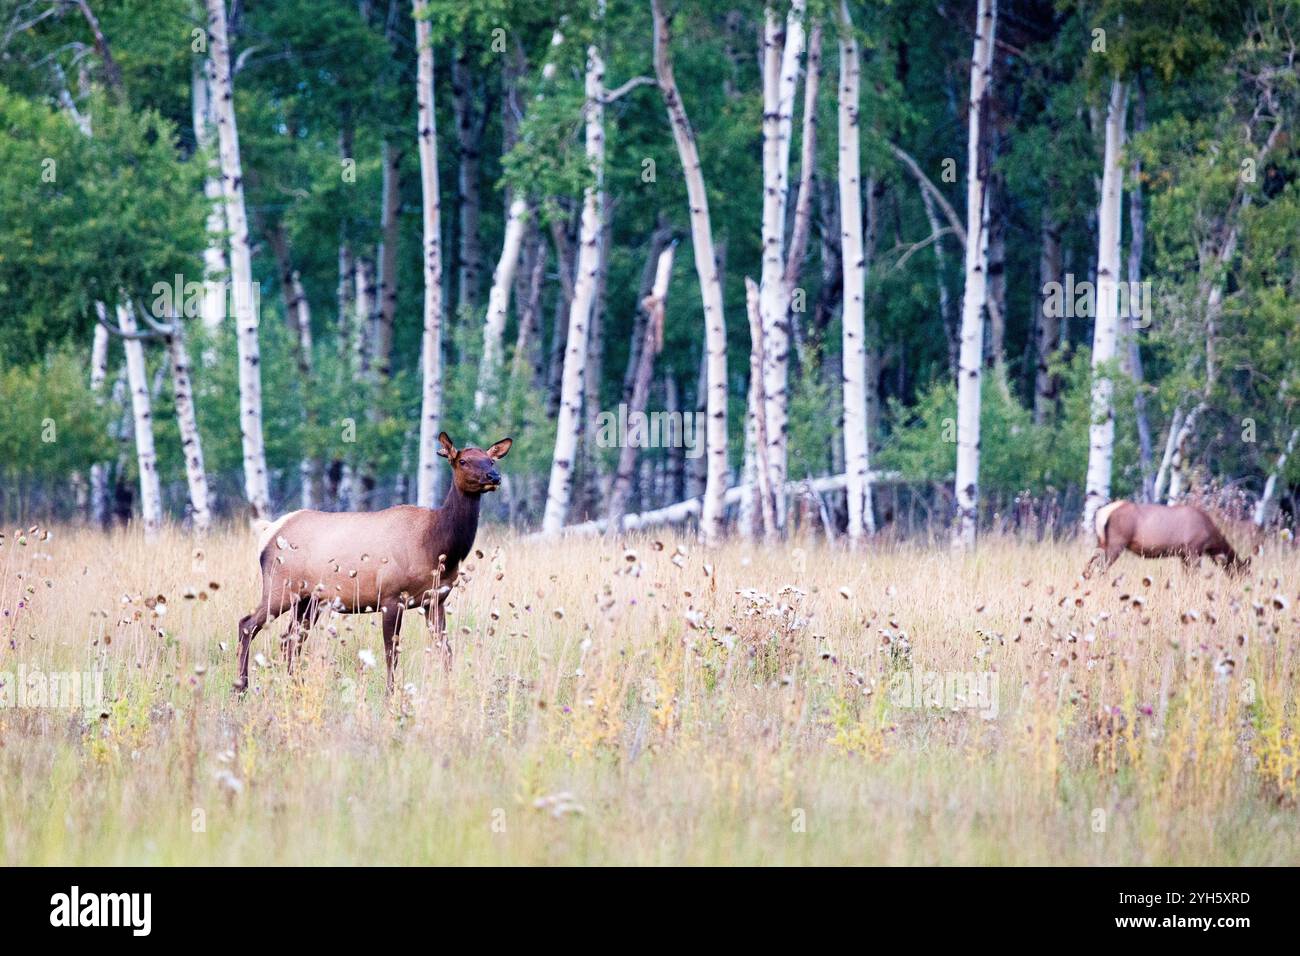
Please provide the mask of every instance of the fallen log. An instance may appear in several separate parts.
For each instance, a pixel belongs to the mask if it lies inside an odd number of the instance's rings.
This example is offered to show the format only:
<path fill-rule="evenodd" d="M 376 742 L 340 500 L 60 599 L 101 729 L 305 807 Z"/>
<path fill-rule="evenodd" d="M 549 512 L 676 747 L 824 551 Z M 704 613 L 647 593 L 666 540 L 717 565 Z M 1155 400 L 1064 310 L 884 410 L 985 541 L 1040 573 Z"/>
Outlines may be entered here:
<path fill-rule="evenodd" d="M 628 531 L 668 524 L 681 523 L 699 515 L 702 499 L 697 497 L 657 509 L 623 516 L 620 530 Z M 821 494 L 844 489 L 848 480 L 847 475 L 842 474 L 785 483 L 785 493 L 793 495 L 805 490 Z M 608 522 L 604 519 L 598 519 L 567 526 L 561 532 L 566 535 L 595 535 L 604 533 Z M 726 506 L 738 504 L 744 495 L 753 493 L 754 487 L 750 484 L 740 484 L 726 489 L 724 500 Z M 871 483 L 889 483 L 903 480 L 899 472 L 870 472 Z"/>

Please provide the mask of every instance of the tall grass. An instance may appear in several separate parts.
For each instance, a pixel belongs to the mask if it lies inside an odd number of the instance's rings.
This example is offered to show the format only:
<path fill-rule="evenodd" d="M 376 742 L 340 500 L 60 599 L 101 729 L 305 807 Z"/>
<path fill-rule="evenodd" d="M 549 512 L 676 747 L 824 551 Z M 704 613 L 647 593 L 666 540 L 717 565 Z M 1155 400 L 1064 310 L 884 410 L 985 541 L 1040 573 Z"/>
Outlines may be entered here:
<path fill-rule="evenodd" d="M 198 544 L 174 529 L 148 544 L 132 529 L 110 533 L 55 527 L 53 534 L 8 532 L 0 553 L 0 699 L 15 704 L 18 673 L 104 670 L 105 698 L 89 707 L 0 706 L 0 860 L 6 864 L 622 863 L 1277 864 L 1300 862 L 1297 641 L 1297 553 L 1279 544 L 1256 559 L 1249 580 L 1125 556 L 1106 578 L 1079 579 L 1087 546 L 986 539 L 973 557 L 892 545 L 854 555 L 808 539 L 772 549 L 737 542 L 711 553 L 668 533 L 613 541 L 542 542 L 486 532 L 448 606 L 456 662 L 448 675 L 418 616 L 406 619 L 397 694 L 386 697 L 377 617 L 321 617 L 291 675 L 284 669 L 278 621 L 257 637 L 251 691 L 235 696 L 235 623 L 258 599 L 253 535 L 229 528 Z M 900 674 L 994 672 L 996 717 L 958 699 L 916 708 L 897 689 Z"/>

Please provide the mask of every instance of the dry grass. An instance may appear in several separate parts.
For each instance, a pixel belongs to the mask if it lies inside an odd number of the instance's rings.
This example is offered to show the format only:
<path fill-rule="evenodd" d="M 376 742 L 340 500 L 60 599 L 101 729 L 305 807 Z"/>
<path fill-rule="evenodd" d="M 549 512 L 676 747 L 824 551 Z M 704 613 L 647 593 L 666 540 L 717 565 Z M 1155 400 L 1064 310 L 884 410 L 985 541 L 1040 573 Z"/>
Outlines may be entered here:
<path fill-rule="evenodd" d="M 1209 565 L 1190 575 L 1177 563 L 1123 558 L 1107 579 L 1078 580 L 1087 547 L 986 541 L 973 558 L 909 549 L 854 555 L 809 542 L 766 548 L 737 543 L 710 554 L 677 537 L 543 543 L 484 532 L 472 570 L 448 604 L 457 660 L 447 676 L 418 616 L 406 620 L 398 695 L 386 700 L 377 617 L 322 619 L 293 675 L 285 674 L 275 624 L 256 639 L 252 692 L 233 696 L 235 622 L 257 600 L 252 534 L 227 530 L 196 546 L 176 530 L 149 546 L 133 531 L 108 535 L 70 528 L 6 539 L 0 551 L 0 672 L 10 672 L 0 698 L 13 702 L 17 673 L 104 669 L 106 695 L 102 707 L 0 707 L 0 862 L 7 864 L 605 863 L 1298 864 L 1297 553 L 1280 545 L 1256 560 L 1252 580 L 1233 582 Z M 998 716 L 985 720 L 973 709 L 903 707 L 890 676 L 910 671 L 996 672 Z"/>

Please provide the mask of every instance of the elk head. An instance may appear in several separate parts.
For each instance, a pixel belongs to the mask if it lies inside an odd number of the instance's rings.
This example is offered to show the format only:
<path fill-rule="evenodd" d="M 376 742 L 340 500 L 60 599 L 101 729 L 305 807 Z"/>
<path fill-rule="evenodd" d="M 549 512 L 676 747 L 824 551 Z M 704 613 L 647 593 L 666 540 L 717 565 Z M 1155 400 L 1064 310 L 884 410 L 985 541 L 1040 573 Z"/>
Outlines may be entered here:
<path fill-rule="evenodd" d="M 501 483 L 501 475 L 495 463 L 506 456 L 512 444 L 512 438 L 502 439 L 485 450 L 474 447 L 467 447 L 458 451 L 445 431 L 440 433 L 438 454 L 448 460 L 452 468 L 455 487 L 463 494 L 476 495 L 496 490 Z"/>

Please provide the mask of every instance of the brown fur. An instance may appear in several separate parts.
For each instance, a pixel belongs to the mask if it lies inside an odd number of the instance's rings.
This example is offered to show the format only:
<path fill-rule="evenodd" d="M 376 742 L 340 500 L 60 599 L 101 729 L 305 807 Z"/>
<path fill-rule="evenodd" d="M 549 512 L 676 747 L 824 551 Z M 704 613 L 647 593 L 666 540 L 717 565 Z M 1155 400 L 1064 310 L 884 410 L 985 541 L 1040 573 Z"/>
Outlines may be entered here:
<path fill-rule="evenodd" d="M 247 689 L 250 641 L 269 621 L 290 610 L 293 616 L 283 644 L 288 665 L 320 612 L 328 607 L 349 614 L 382 612 L 388 691 L 393 688 L 401 621 L 406 610 L 421 607 L 433 635 L 442 641 L 445 665 L 450 668 L 451 650 L 446 634 L 444 602 L 476 537 L 481 494 L 497 489 L 501 479 L 495 463 L 508 453 L 512 440 L 507 438 L 484 451 L 473 447 L 457 450 L 444 431 L 439 437 L 439 454 L 449 460 L 454 478 L 442 508 L 432 510 L 406 504 L 371 513 L 332 513 L 304 510 L 287 515 L 264 531 L 261 553 L 262 594 L 259 606 L 239 621 L 238 691 Z"/>
<path fill-rule="evenodd" d="M 1200 508 L 1192 505 L 1173 506 L 1116 502 L 1098 511 L 1097 519 L 1098 550 L 1085 568 L 1084 575 L 1089 576 L 1093 564 L 1101 560 L 1103 572 L 1126 550 L 1145 558 L 1180 557 L 1188 568 L 1194 567 L 1203 554 L 1222 561 L 1230 574 L 1248 570 L 1249 558 L 1240 558 L 1208 514 Z"/>

